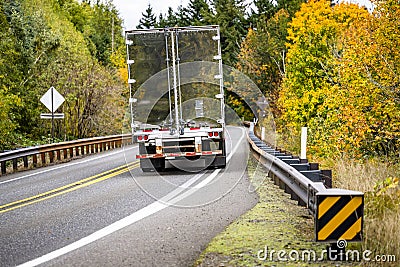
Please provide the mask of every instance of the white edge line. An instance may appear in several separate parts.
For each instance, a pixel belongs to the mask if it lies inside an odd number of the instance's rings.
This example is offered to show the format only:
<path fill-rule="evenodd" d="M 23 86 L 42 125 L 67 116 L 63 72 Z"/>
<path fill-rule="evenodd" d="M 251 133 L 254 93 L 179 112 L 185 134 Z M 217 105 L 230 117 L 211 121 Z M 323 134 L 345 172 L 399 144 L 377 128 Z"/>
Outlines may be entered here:
<path fill-rule="evenodd" d="M 218 172 L 214 173 L 195 186 L 193 187 L 197 189 L 204 187 L 205 186 L 212 181 L 221 170 L 222 169 L 217 169 Z M 226 160 L 227 162 L 228 163 L 231 159 L 233 155 L 234 154 L 235 154 L 238 148 L 241 143 L 241 142 L 244 137 L 244 132 L 242 128 L 239 128 L 242 130 L 242 134 L 239 140 L 234 148 L 228 156 Z"/>
<path fill-rule="evenodd" d="M 23 179 L 25 179 L 29 177 L 49 172 L 63 168 L 72 166 L 76 165 L 81 164 L 95 160 L 110 156 L 129 150 L 136 148 L 138 147 L 136 146 L 125 149 L 127 148 L 124 148 L 119 151 L 115 151 L 111 153 L 83 160 L 83 161 L 68 163 L 70 164 L 65 164 L 49 169 L 44 170 L 29 174 L 23 176 L 0 182 L 0 185 L 3 184 L 16 181 Z"/>
<path fill-rule="evenodd" d="M 143 208 L 122 219 L 111 224 L 87 236 L 68 245 L 44 255 L 40 257 L 22 264 L 18 267 L 36 266 L 44 263 L 66 254 L 89 244 L 126 227 L 151 215 L 155 213 L 164 209 L 172 204 L 171 200 L 179 194 L 180 194 L 183 189 L 179 188 L 173 191 L 158 201 L 154 202 Z M 203 172 L 196 175 L 191 179 L 185 183 L 186 187 L 192 184 L 202 177 L 206 173 Z M 168 200 L 171 203 L 167 204 Z"/>
<path fill-rule="evenodd" d="M 222 170 L 217 168 L 213 173 L 198 185 L 188 192 L 178 196 L 186 185 L 186 188 L 195 182 L 203 176 L 205 172 L 197 174 L 183 185 L 165 196 L 161 200 L 156 201 L 124 218 L 109 225 L 81 239 L 61 248 L 44 255 L 40 257 L 17 266 L 20 267 L 36 266 L 44 263 L 66 254 L 87 245 L 96 241 L 106 236 L 124 228 L 153 214 L 158 212 L 188 196 L 207 184 Z M 227 158 L 228 163 L 236 151 L 244 135 L 244 131 L 241 127 L 242 135 L 234 149 Z"/>

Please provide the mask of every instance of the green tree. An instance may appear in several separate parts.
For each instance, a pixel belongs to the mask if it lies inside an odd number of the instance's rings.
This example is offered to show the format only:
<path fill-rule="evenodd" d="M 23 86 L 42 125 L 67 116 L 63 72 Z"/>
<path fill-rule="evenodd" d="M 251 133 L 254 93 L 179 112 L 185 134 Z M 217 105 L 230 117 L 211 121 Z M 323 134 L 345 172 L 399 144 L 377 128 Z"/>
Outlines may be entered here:
<path fill-rule="evenodd" d="M 176 14 L 178 22 L 177 23 L 178 26 L 188 26 L 192 24 L 192 22 L 190 16 L 189 16 L 187 8 L 186 8 L 181 5 L 179 5 Z"/>
<path fill-rule="evenodd" d="M 220 25 L 222 52 L 223 63 L 235 67 L 240 50 L 240 45 L 242 40 L 245 36 L 247 31 L 246 10 L 246 6 L 243 0 L 214 0 L 213 3 L 214 13 L 207 14 L 206 19 L 207 23 L 216 24 Z"/>
<path fill-rule="evenodd" d="M 188 4 L 187 8 L 185 8 L 187 13 L 188 19 L 191 25 L 205 25 L 206 21 L 205 15 L 210 13 L 210 8 L 207 1 L 205 0 L 190 0 Z"/>
<path fill-rule="evenodd" d="M 250 27 L 259 29 L 259 28 L 264 26 L 266 21 L 267 21 L 274 16 L 274 15 L 277 11 L 277 5 L 273 2 L 275 1 L 267 0 L 256 0 L 253 2 L 256 9 L 255 11 L 252 7 L 251 9 L 249 19 L 250 25 L 251 23 Z"/>
<path fill-rule="evenodd" d="M 9 148 L 26 144 L 29 140 L 37 141 L 48 134 L 48 121 L 40 120 L 39 114 L 46 111 L 39 99 L 50 86 L 54 86 L 67 99 L 58 111 L 66 114 L 65 120 L 56 123 L 58 137 L 76 138 L 103 134 L 118 133 L 121 128 L 123 109 L 125 105 L 121 96 L 125 94 L 124 83 L 121 77 L 126 77 L 126 72 L 121 64 L 124 44 L 123 38 L 120 34 L 122 26 L 116 10 L 107 0 L 105 4 L 99 1 L 94 5 L 84 1 L 80 4 L 71 0 L 17 0 L 13 1 L 0 1 L 0 38 L 0 50 L 2 54 L 0 61 L 0 105 L 1 135 L 0 149 Z M 115 37 L 111 35 L 114 21 Z M 114 54 L 112 47 L 114 38 Z"/>
<path fill-rule="evenodd" d="M 307 3 L 307 1 L 305 0 L 278 0 L 276 1 L 277 5 L 277 10 L 284 9 L 289 13 L 290 17 L 294 17 L 296 12 L 298 11 L 303 3 Z"/>
<path fill-rule="evenodd" d="M 137 25 L 137 29 L 147 29 L 154 28 L 157 23 L 156 17 L 154 13 L 153 14 L 153 9 L 149 3 L 147 8 L 143 14 L 142 12 L 142 17 L 139 21 L 139 24 Z"/>
<path fill-rule="evenodd" d="M 285 66 L 284 66 L 286 51 L 285 41 L 287 34 L 287 25 L 290 20 L 288 12 L 282 9 L 276 13 L 273 17 L 269 19 L 264 27 L 257 28 L 257 30 L 249 29 L 247 36 L 241 45 L 241 49 L 236 67 L 244 73 L 246 73 L 261 90 L 264 94 L 269 102 L 275 116 L 279 114 L 276 108 L 276 103 L 282 80 L 285 74 Z"/>
<path fill-rule="evenodd" d="M 159 20 L 156 25 L 156 27 L 162 28 L 166 27 L 183 26 L 188 26 L 186 25 L 182 25 L 178 14 L 170 7 L 169 6 L 166 16 L 165 16 L 162 14 L 159 15 Z"/>
<path fill-rule="evenodd" d="M 90 50 L 90 42 L 94 43 L 95 49 L 95 53 L 91 52 L 103 65 L 108 66 L 112 63 L 111 58 L 113 52 L 118 51 L 118 47 L 123 46 L 124 41 L 121 34 L 122 30 L 122 20 L 118 16 L 118 12 L 116 8 L 112 3 L 107 1 L 106 3 L 98 3 L 92 7 L 92 15 L 88 27 L 85 28 L 84 35 L 85 39 L 91 41 L 87 44 Z M 86 5 L 83 2 L 82 5 Z"/>
<path fill-rule="evenodd" d="M 0 151 L 10 147 L 15 142 L 15 129 L 19 126 L 12 112 L 15 107 L 20 105 L 20 99 L 7 88 L 16 87 L 21 76 L 21 70 L 18 68 L 19 54 L 16 50 L 15 45 L 15 38 L 10 33 L 10 28 L 2 8 L 3 1 L 0 1 L 0 49 L 1 53 L 0 62 Z"/>

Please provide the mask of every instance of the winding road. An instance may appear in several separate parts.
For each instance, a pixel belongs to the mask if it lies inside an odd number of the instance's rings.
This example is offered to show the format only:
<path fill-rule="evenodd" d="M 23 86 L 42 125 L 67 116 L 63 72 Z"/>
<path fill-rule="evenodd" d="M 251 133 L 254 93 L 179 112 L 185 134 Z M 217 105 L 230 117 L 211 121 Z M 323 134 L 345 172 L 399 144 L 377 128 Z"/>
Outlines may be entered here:
<path fill-rule="evenodd" d="M 86 157 L 66 163 L 0 177 L 0 266 L 40 266 L 191 266 L 212 238 L 239 216 L 256 204 L 257 198 L 247 178 L 246 168 L 249 151 L 245 136 L 245 129 L 238 127 L 228 127 L 227 149 L 228 153 L 228 163 L 225 169 L 206 170 L 194 173 L 171 170 L 160 173 L 142 173 L 134 156 L 138 149 L 137 145 L 129 146 Z"/>

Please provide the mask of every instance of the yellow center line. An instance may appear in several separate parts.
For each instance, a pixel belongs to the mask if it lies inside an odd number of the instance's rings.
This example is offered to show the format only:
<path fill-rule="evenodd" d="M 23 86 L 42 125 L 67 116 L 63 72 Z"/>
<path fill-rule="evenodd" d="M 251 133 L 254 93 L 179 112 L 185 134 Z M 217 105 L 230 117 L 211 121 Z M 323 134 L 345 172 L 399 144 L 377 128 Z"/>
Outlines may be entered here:
<path fill-rule="evenodd" d="M 138 161 L 133 163 L 127 164 L 105 172 L 86 178 L 81 180 L 46 192 L 30 197 L 0 206 L 0 214 L 19 208 L 29 205 L 52 198 L 66 193 L 71 192 L 84 187 L 100 182 L 113 177 L 131 170 L 139 166 Z"/>

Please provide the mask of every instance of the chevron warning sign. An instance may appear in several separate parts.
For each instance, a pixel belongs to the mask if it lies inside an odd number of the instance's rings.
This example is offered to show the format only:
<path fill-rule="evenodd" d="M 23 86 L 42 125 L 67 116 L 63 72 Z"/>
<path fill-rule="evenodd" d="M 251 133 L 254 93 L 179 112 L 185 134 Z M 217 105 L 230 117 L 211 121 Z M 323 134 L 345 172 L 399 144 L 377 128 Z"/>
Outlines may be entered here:
<path fill-rule="evenodd" d="M 362 241 L 363 217 L 363 213 L 364 199 L 363 194 L 349 194 L 347 195 L 343 194 L 333 195 L 335 194 L 323 195 L 317 194 L 317 216 L 315 216 L 316 224 L 315 223 L 316 241 L 325 242 L 336 242 L 337 240 L 358 241 Z M 357 191 L 348 191 L 353 193 Z"/>

